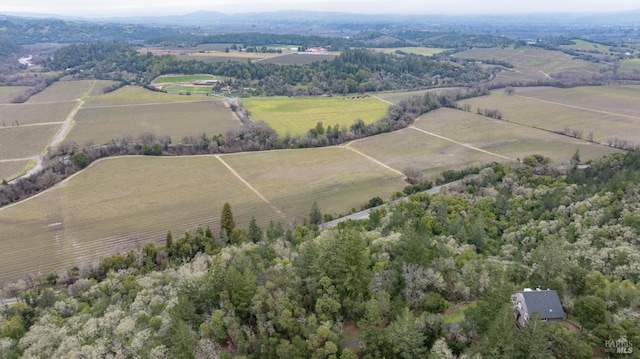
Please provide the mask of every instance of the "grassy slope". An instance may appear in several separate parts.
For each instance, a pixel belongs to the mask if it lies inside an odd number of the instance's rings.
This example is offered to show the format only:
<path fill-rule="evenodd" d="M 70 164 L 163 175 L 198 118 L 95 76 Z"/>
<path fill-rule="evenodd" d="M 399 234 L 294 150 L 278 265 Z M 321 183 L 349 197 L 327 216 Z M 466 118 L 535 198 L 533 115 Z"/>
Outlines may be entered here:
<path fill-rule="evenodd" d="M 6 128 L 0 128 L 0 159 L 10 159 L 31 157 L 40 153 L 44 150 L 46 145 L 59 129 L 59 125 L 44 125 L 40 126 L 25 126 Z"/>
<path fill-rule="evenodd" d="M 297 98 L 275 97 L 244 98 L 242 101 L 244 108 L 250 111 L 252 118 L 257 121 L 264 121 L 282 135 L 288 132 L 294 135 L 300 135 L 305 133 L 319 122 L 323 122 L 325 128 L 329 125 L 333 126 L 337 124 L 348 126 L 354 123 L 356 119 L 361 119 L 366 123 L 372 123 L 384 116 L 389 104 L 372 97 L 353 99 L 348 97 Z"/>
<path fill-rule="evenodd" d="M 36 123 L 59 122 L 64 121 L 67 116 L 76 104 L 75 100 L 70 102 L 44 103 L 20 104 L 0 105 L 0 127 L 5 127 L 14 126 L 17 119 L 19 125 L 23 125 Z"/>
<path fill-rule="evenodd" d="M 19 174 L 25 167 L 29 161 L 12 161 L 10 162 L 0 162 L 0 182 L 3 180 L 11 180 L 15 176 Z"/>
<path fill-rule="evenodd" d="M 94 87 L 94 80 L 80 80 L 78 81 L 60 81 L 54 83 L 41 92 L 31 97 L 27 102 L 30 103 L 60 101 L 72 101 L 80 98 Z"/>
<path fill-rule="evenodd" d="M 140 87 L 126 86 L 122 88 L 104 95 L 89 98 L 85 103 L 84 108 L 92 107 L 137 104 L 162 103 L 171 102 L 190 102 L 208 100 L 217 100 L 217 99 L 201 96 L 187 96 L 167 94 L 159 92 L 150 91 Z"/>
<path fill-rule="evenodd" d="M 23 91 L 29 87 L 23 86 L 0 86 L 0 104 L 9 104 L 13 98 L 19 94 Z"/>

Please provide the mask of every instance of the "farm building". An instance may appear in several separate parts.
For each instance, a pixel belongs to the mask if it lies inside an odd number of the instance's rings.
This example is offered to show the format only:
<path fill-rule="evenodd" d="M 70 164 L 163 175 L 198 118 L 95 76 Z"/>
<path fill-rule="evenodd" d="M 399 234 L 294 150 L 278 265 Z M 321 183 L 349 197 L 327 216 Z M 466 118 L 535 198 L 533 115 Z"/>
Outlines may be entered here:
<path fill-rule="evenodd" d="M 538 289 L 534 290 L 525 287 L 524 291 L 519 291 L 512 296 L 512 301 L 514 305 L 517 325 L 521 327 L 525 325 L 527 320 L 531 318 L 536 311 L 542 321 L 562 321 L 566 318 L 556 290 L 542 290 Z"/>

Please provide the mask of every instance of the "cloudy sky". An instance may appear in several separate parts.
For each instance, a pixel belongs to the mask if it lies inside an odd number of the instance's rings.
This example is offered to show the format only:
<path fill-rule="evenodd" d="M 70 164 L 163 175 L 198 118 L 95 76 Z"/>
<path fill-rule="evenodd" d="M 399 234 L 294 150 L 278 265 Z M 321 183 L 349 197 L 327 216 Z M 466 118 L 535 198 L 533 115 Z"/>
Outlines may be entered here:
<path fill-rule="evenodd" d="M 333 11 L 356 13 L 435 14 L 517 13 L 530 12 L 595 12 L 640 9 L 638 0 L 521 0 L 453 0 L 441 1 L 407 0 L 272 0 L 265 1 L 251 0 L 90 0 L 0 0 L 0 13 L 9 12 L 27 12 L 94 17 L 140 15 L 180 15 L 199 10 L 219 11 L 230 14 L 235 13 L 266 11 L 292 10 Z"/>

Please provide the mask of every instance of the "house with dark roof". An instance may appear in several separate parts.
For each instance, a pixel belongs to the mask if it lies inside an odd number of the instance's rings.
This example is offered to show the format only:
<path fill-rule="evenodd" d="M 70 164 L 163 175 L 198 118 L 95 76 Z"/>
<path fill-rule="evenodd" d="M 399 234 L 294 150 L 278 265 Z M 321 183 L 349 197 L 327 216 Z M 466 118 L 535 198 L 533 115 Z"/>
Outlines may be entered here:
<path fill-rule="evenodd" d="M 512 301 L 514 306 L 517 324 L 521 327 L 525 325 L 528 320 L 537 312 L 541 320 L 546 321 L 564 321 L 565 315 L 556 290 L 542 290 L 538 289 L 534 290 L 526 288 L 522 291 L 516 292 L 512 297 Z"/>

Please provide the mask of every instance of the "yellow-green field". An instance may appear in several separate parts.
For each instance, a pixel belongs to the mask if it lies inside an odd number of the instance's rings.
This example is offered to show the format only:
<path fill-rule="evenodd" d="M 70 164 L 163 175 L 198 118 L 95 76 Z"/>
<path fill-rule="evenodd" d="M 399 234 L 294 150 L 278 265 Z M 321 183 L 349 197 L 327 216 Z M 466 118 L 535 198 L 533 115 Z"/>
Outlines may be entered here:
<path fill-rule="evenodd" d="M 281 135 L 288 132 L 292 135 L 302 135 L 315 126 L 318 122 L 322 122 L 325 126 L 343 125 L 348 127 L 358 119 L 362 120 L 366 123 L 373 123 L 384 116 L 388 108 L 389 104 L 374 97 L 358 98 L 350 97 L 327 97 L 305 98 L 270 97 L 259 97 L 243 99 L 242 104 L 244 108 L 250 111 L 252 118 L 256 121 L 264 121 Z"/>
<path fill-rule="evenodd" d="M 213 80 L 217 78 L 213 75 L 203 74 L 200 75 L 168 75 L 160 76 L 153 81 L 154 84 L 177 83 L 186 82 L 192 82 L 202 80 Z"/>
<path fill-rule="evenodd" d="M 64 121 L 67 116 L 76 104 L 75 100 L 70 102 L 40 103 L 12 104 L 0 105 L 0 128 L 5 127 L 26 125 L 30 124 L 60 122 Z"/>
<path fill-rule="evenodd" d="M 27 102 L 28 103 L 55 102 L 60 101 L 73 101 L 79 99 L 93 91 L 96 82 L 92 80 L 82 80 L 78 81 L 60 81 L 54 83 L 41 92 L 31 97 Z"/>
<path fill-rule="evenodd" d="M 455 54 L 456 57 L 483 60 L 499 60 L 507 62 L 513 65 L 514 69 L 506 69 L 497 75 L 495 82 L 530 81 L 539 80 L 549 80 L 560 74 L 584 77 L 593 74 L 598 74 L 600 70 L 605 65 L 601 65 L 581 60 L 575 59 L 571 56 L 558 51 L 554 51 L 534 48 L 476 48 L 460 52 Z"/>
<path fill-rule="evenodd" d="M 440 48 L 416 47 L 400 47 L 398 48 L 378 48 L 374 49 L 374 50 L 386 53 L 394 53 L 398 50 L 407 53 L 420 55 L 427 56 L 431 56 L 442 52 L 448 49 Z"/>
<path fill-rule="evenodd" d="M 175 238 L 186 231 L 201 226 L 211 226 L 217 236 L 223 203 L 230 202 L 237 226 L 246 228 L 253 215 L 261 226 L 266 226 L 270 220 L 283 221 L 281 217 L 244 185 L 214 156 L 204 157 L 136 157 L 112 158 L 98 162 L 61 185 L 17 205 L 0 209 L 0 261 L 1 265 L 0 280 L 22 277 L 27 272 L 35 273 L 90 262 L 108 254 L 139 247 L 150 241 L 163 242 L 167 231 L 171 230 Z"/>
<path fill-rule="evenodd" d="M 12 179 L 17 175 L 21 173 L 27 164 L 28 163 L 29 162 L 26 160 L 21 161 L 0 162 L 0 183 L 3 179 L 8 181 Z"/>
<path fill-rule="evenodd" d="M 494 91 L 491 95 L 465 100 L 460 103 L 471 105 L 472 112 L 479 108 L 498 109 L 503 113 L 504 119 L 551 131 L 561 131 L 566 127 L 572 130 L 582 131 L 583 138 L 587 138 L 588 134 L 592 132 L 594 141 L 605 142 L 611 138 L 624 139 L 640 143 L 640 104 L 634 94 L 638 93 L 640 87 L 625 86 L 623 87 L 588 87 L 568 89 L 534 88 L 517 88 L 515 94 L 511 96 L 506 95 L 503 91 Z"/>
<path fill-rule="evenodd" d="M 222 99 L 217 99 L 212 101 L 207 101 L 183 103 L 161 103 L 150 105 L 126 105 L 103 107 L 92 107 L 80 109 L 75 117 L 75 124 L 68 136 L 66 141 L 73 141 L 81 145 L 88 141 L 98 144 L 106 143 L 113 139 L 129 135 L 135 138 L 141 133 L 153 133 L 159 137 L 168 136 L 175 142 L 179 142 L 186 136 L 200 136 L 204 133 L 210 136 L 214 134 L 225 134 L 228 130 L 238 129 L 242 126 Z"/>
<path fill-rule="evenodd" d="M 33 126 L 27 126 L 0 128 L 0 159 L 15 159 L 32 157 L 43 152 L 51 139 L 59 129 L 59 125 L 37 125 Z"/>
<path fill-rule="evenodd" d="M 211 98 L 204 96 L 192 96 L 168 94 L 160 92 L 151 91 L 140 87 L 130 86 L 126 86 L 115 91 L 102 95 L 89 98 L 85 103 L 84 108 L 92 107 L 120 105 L 147 104 L 173 102 L 191 102 L 209 100 L 219 100 L 216 98 Z"/>
<path fill-rule="evenodd" d="M 21 86 L 0 86 L 0 104 L 9 104 L 13 98 L 19 94 L 23 91 L 29 87 Z"/>
<path fill-rule="evenodd" d="M 289 218 L 299 219 L 308 214 L 315 200 L 324 213 L 344 214 L 352 207 L 358 208 L 371 198 L 377 195 L 387 198 L 395 191 L 400 190 L 406 185 L 402 180 L 403 176 L 379 165 L 343 147 L 328 147 L 324 148 L 272 151 L 266 152 L 225 155 L 223 159 L 272 203 L 283 210 Z"/>

